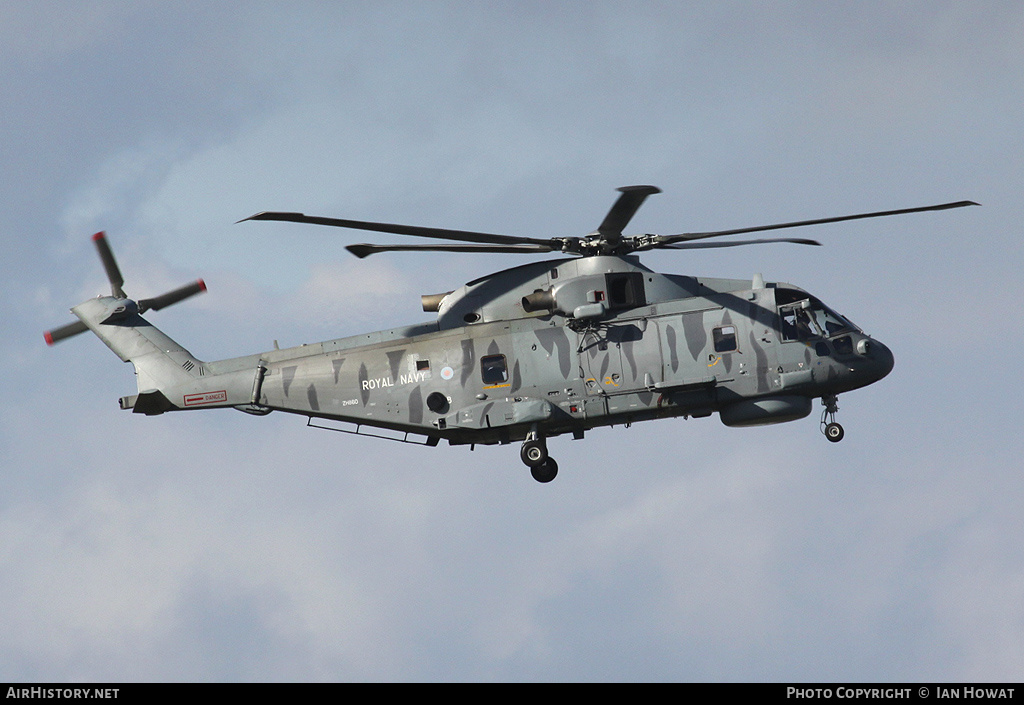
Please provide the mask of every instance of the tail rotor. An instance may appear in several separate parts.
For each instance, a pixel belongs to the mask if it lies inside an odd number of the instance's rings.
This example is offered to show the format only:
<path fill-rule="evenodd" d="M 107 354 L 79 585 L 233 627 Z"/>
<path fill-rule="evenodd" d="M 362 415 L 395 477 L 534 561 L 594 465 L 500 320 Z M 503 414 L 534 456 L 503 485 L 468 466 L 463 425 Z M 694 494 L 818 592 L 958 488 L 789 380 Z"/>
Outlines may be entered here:
<path fill-rule="evenodd" d="M 104 232 L 97 232 L 92 238 L 111 286 L 111 297 L 125 300 L 126 305 L 122 310 L 141 313 L 151 310 L 159 310 L 206 291 L 206 283 L 200 279 L 155 297 L 132 302 L 123 291 L 124 280 Z M 88 330 L 88 326 L 81 320 L 44 332 L 44 338 L 47 344 L 51 345 Z"/>

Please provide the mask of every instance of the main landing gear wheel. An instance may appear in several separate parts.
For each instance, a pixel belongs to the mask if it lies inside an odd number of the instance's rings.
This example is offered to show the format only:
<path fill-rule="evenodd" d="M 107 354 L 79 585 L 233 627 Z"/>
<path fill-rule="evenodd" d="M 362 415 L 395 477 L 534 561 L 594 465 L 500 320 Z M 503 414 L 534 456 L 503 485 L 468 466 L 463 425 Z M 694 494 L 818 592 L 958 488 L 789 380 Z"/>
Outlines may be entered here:
<path fill-rule="evenodd" d="M 829 441 L 835 443 L 841 441 L 845 434 L 843 427 L 835 421 L 835 415 L 838 410 L 837 397 L 835 394 L 822 397 L 822 403 L 825 408 L 822 413 L 821 424 L 822 432 Z"/>
<path fill-rule="evenodd" d="M 545 443 L 539 439 L 531 439 L 525 441 L 521 449 L 521 460 L 529 467 L 534 468 L 542 465 L 549 460 Z"/>
<path fill-rule="evenodd" d="M 531 467 L 531 473 L 534 479 L 539 482 L 544 483 L 550 482 L 556 477 L 558 470 L 558 466 L 554 459 L 548 457 L 546 461 L 539 465 Z"/>
<path fill-rule="evenodd" d="M 534 425 L 524 441 L 521 450 L 521 460 L 530 468 L 533 478 L 539 482 L 544 483 L 552 481 L 557 474 L 558 468 L 557 463 L 548 454 L 545 440 L 539 433 L 536 425 Z"/>

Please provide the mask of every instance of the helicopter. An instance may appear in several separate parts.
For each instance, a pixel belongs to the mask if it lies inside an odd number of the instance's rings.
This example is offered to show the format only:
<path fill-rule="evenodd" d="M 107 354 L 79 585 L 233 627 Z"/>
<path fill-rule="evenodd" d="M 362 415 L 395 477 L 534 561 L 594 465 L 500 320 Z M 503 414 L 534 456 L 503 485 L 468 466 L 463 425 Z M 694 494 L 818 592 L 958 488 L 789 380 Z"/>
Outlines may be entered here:
<path fill-rule="evenodd" d="M 133 363 L 139 392 L 119 398 L 120 408 L 154 416 L 170 411 L 232 408 L 261 417 L 275 410 L 307 416 L 307 426 L 428 446 L 520 443 L 520 458 L 538 482 L 551 482 L 559 472 L 546 440 L 566 433 L 579 440 L 594 428 L 667 418 L 703 418 L 716 413 L 726 426 L 741 427 L 788 422 L 808 417 L 817 398 L 823 406 L 820 427 L 828 441 L 842 441 L 846 431 L 835 421 L 839 395 L 877 382 L 894 368 L 893 352 L 812 294 L 790 283 L 765 281 L 761 274 L 741 280 L 658 273 L 641 264 L 637 252 L 742 246 L 762 243 L 821 244 L 801 237 L 705 242 L 724 236 L 979 205 L 970 201 L 707 232 L 625 235 L 623 231 L 646 198 L 662 191 L 653 185 L 619 187 L 619 195 L 597 230 L 581 237 L 537 238 L 314 216 L 289 212 L 261 212 L 239 221 L 277 221 L 330 226 L 448 241 L 434 244 L 353 244 L 345 248 L 359 259 L 383 252 L 430 252 L 558 254 L 559 258 L 537 261 L 479 277 L 452 291 L 421 296 L 422 310 L 437 315 L 433 321 L 287 348 L 215 361 L 201 361 L 142 317 L 207 290 L 201 279 L 154 298 L 131 300 L 123 289 L 124 280 L 104 233 L 92 236 L 111 286 L 111 295 L 92 298 L 70 309 L 79 320 L 44 334 L 48 345 L 90 330 L 124 361 Z"/>

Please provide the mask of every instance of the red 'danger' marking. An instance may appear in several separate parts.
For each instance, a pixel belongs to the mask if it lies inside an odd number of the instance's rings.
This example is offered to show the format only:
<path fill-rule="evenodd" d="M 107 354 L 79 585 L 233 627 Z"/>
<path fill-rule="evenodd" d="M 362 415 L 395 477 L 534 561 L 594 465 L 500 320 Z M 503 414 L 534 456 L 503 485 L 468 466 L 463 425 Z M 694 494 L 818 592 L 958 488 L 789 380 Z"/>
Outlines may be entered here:
<path fill-rule="evenodd" d="M 220 391 L 192 394 L 184 396 L 184 406 L 194 406 L 222 402 L 227 402 L 227 393 L 225 389 Z"/>

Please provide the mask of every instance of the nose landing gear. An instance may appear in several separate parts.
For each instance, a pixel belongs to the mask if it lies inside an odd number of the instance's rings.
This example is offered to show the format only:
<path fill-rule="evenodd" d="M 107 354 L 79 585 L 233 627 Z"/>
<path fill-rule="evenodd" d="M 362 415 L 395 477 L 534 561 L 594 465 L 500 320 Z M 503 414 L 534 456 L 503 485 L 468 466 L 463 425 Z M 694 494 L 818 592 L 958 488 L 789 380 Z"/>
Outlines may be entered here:
<path fill-rule="evenodd" d="M 824 407 L 820 423 L 822 432 L 830 442 L 838 442 L 842 440 L 845 434 L 843 427 L 835 421 L 835 415 L 838 410 L 837 395 L 827 395 L 822 397 L 822 403 Z"/>
<path fill-rule="evenodd" d="M 539 482 L 544 483 L 552 481 L 557 474 L 558 468 L 557 463 L 548 454 L 545 441 L 537 432 L 535 426 L 526 437 L 521 449 L 521 460 L 530 468 L 533 478 Z"/>

